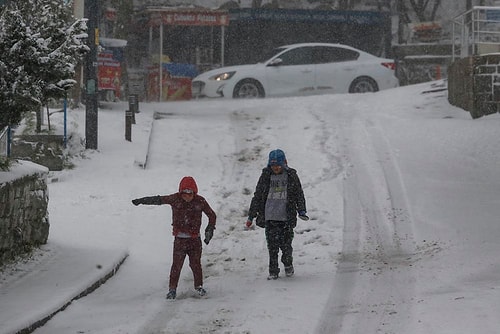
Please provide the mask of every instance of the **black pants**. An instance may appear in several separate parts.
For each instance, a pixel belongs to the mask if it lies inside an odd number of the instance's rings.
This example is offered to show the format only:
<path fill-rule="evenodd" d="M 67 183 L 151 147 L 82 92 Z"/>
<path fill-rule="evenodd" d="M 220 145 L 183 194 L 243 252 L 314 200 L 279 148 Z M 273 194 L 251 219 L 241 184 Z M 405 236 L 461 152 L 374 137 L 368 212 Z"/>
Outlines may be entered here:
<path fill-rule="evenodd" d="M 291 266 L 293 263 L 293 252 L 292 243 L 294 236 L 294 231 L 290 224 L 291 223 L 280 221 L 266 221 L 266 225 L 265 230 L 267 245 L 269 253 L 269 275 L 278 274 L 280 271 L 278 261 L 279 250 L 281 249 L 282 253 L 281 261 L 285 267 Z"/>

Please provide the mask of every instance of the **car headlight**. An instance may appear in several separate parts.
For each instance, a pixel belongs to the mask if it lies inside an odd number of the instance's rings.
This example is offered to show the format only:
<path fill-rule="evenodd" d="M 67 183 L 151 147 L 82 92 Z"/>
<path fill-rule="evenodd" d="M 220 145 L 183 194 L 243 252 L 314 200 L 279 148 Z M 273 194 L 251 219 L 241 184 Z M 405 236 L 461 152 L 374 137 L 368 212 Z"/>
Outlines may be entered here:
<path fill-rule="evenodd" d="M 210 80 L 221 81 L 227 80 L 231 78 L 237 72 L 235 71 L 230 71 L 232 72 L 228 72 L 220 73 L 209 78 Z"/>

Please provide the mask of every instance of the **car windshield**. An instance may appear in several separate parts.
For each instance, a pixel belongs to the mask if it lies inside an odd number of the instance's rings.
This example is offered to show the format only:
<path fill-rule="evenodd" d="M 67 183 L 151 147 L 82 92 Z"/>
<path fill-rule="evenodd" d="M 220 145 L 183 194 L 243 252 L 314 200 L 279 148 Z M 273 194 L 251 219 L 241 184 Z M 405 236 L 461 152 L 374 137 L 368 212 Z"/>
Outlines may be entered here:
<path fill-rule="evenodd" d="M 271 49 L 266 52 L 263 53 L 260 58 L 258 62 L 259 63 L 263 63 L 267 61 L 279 53 L 286 49 L 286 47 L 280 47 L 272 49 Z"/>

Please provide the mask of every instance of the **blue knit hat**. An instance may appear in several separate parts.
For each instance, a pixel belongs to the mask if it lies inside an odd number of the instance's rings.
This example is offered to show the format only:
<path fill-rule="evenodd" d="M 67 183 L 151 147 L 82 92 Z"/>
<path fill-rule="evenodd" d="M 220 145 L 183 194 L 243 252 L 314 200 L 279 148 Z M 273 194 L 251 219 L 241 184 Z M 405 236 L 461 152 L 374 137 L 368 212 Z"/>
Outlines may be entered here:
<path fill-rule="evenodd" d="M 283 167 L 284 169 L 287 165 L 287 162 L 284 151 L 281 150 L 281 149 L 277 149 L 272 151 L 269 153 L 268 167 L 269 167 L 273 165 L 278 165 Z"/>

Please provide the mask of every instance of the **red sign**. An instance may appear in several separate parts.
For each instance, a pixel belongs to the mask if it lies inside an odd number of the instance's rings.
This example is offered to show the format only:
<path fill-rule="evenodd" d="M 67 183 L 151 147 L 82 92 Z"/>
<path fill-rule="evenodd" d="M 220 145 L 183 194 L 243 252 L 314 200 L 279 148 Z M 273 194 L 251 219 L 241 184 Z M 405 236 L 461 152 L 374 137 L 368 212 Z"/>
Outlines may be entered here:
<path fill-rule="evenodd" d="M 191 90 L 191 78 L 187 77 L 172 77 L 168 71 L 164 70 L 162 74 L 162 101 L 167 101 L 190 100 L 192 95 Z M 157 67 L 149 67 L 147 92 L 149 101 L 158 101 L 159 97 L 159 72 Z"/>
<path fill-rule="evenodd" d="M 111 90 L 115 91 L 115 96 L 119 97 L 120 95 L 121 66 L 120 62 L 114 60 L 112 54 L 104 53 L 100 53 L 98 56 L 98 90 Z"/>
<path fill-rule="evenodd" d="M 168 12 L 156 12 L 151 15 L 150 20 L 150 25 L 157 26 L 162 23 L 165 25 L 174 25 L 197 26 L 225 26 L 229 25 L 229 16 L 227 12 L 191 11 L 170 11 Z"/>

